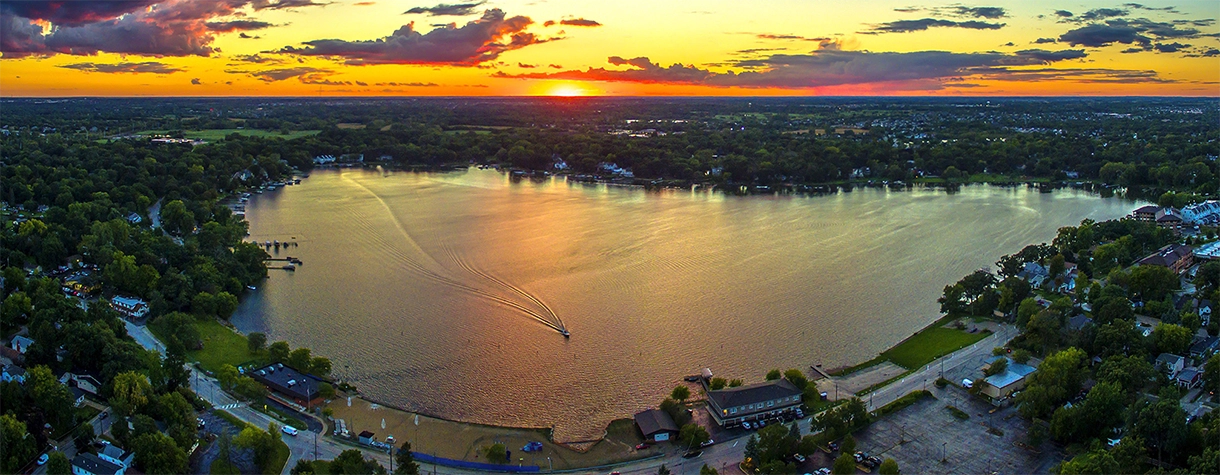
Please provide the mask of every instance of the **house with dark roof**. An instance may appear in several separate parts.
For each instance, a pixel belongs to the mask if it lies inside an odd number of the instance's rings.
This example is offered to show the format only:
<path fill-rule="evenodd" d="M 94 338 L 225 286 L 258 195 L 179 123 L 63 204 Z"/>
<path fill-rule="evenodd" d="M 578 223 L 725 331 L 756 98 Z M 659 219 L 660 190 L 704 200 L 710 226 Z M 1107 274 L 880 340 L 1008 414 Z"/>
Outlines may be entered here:
<path fill-rule="evenodd" d="M 1193 367 L 1189 367 L 1184 369 L 1174 378 L 1175 382 L 1178 386 L 1188 390 L 1193 389 L 1202 383 L 1202 372 L 1197 368 Z"/>
<path fill-rule="evenodd" d="M 1181 356 L 1167 353 L 1161 353 L 1156 360 L 1156 367 L 1166 374 L 1171 379 L 1175 379 L 1178 375 L 1185 367 L 1185 358 Z"/>
<path fill-rule="evenodd" d="M 1050 278 L 1049 269 L 1046 267 L 1036 262 L 1028 262 L 1023 265 L 1022 271 L 1018 272 L 1017 277 L 1027 281 L 1032 286 L 1036 288 L 1040 288 L 1044 282 Z"/>
<path fill-rule="evenodd" d="M 1154 265 L 1167 267 L 1179 274 L 1190 268 L 1193 263 L 1193 255 L 1191 246 L 1179 244 L 1170 244 L 1161 248 L 1154 253 L 1138 261 L 1138 265 Z"/>
<path fill-rule="evenodd" d="M 77 454 L 71 461 L 73 475 L 123 475 L 125 471 L 126 467 L 108 461 L 88 452 Z"/>
<path fill-rule="evenodd" d="M 1220 348 L 1220 337 L 1212 336 L 1200 339 L 1194 342 L 1190 348 L 1190 356 L 1195 358 L 1208 356 L 1213 352 Z"/>
<path fill-rule="evenodd" d="M 103 442 L 103 447 L 98 452 L 98 456 L 102 459 L 124 467 L 131 467 L 134 459 L 134 452 L 125 450 L 117 446 L 107 442 Z"/>
<path fill-rule="evenodd" d="M 0 370 L 0 381 L 7 382 L 11 382 L 15 381 L 21 384 L 24 384 L 26 377 L 26 369 L 13 365 L 5 365 Z"/>
<path fill-rule="evenodd" d="M 635 423 L 641 432 L 645 439 L 654 442 L 660 442 L 670 440 L 678 434 L 679 429 L 669 414 L 658 409 L 649 409 L 635 414 L 634 419 Z"/>
<path fill-rule="evenodd" d="M 1156 214 L 1154 220 L 1157 225 L 1164 228 L 1172 230 L 1176 232 L 1180 231 L 1184 220 L 1178 210 L 1172 207 L 1167 207 L 1159 210 Z"/>
<path fill-rule="evenodd" d="M 1146 205 L 1133 210 L 1131 217 L 1139 221 L 1151 222 L 1155 220 L 1157 212 L 1161 209 L 1159 206 L 1153 205 Z"/>
<path fill-rule="evenodd" d="M 75 407 L 79 407 L 84 404 L 86 398 L 86 394 L 83 390 L 78 387 L 74 386 L 70 386 L 67 388 L 71 398 Z"/>
<path fill-rule="evenodd" d="M 1067 324 L 1065 328 L 1070 331 L 1079 331 L 1083 329 L 1088 325 L 1092 323 L 1092 319 L 1083 314 L 1077 314 L 1068 319 Z"/>
<path fill-rule="evenodd" d="M 321 403 L 322 399 L 318 392 L 319 385 L 322 381 L 311 375 L 304 374 L 281 363 L 275 363 L 247 373 L 255 380 L 267 386 L 269 390 L 302 406 L 316 405 Z"/>
<path fill-rule="evenodd" d="M 739 387 L 707 391 L 707 409 L 717 424 L 723 427 L 735 427 L 746 421 L 753 421 L 774 418 L 795 410 L 800 406 L 802 391 L 789 381 L 781 379 Z"/>

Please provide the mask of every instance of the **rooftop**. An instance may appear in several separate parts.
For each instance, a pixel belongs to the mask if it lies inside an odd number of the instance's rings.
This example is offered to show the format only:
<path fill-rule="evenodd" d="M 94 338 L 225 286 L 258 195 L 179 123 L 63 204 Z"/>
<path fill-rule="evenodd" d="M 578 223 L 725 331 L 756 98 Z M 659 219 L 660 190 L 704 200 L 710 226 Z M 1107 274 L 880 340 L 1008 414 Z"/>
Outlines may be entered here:
<path fill-rule="evenodd" d="M 1015 383 L 1036 371 L 1035 367 L 1024 364 L 1017 363 L 1007 357 L 996 356 L 986 360 L 989 364 L 1001 358 L 1008 360 L 1008 364 L 1004 372 L 994 375 L 986 377 L 984 381 L 997 388 L 1003 388 Z"/>
<path fill-rule="evenodd" d="M 715 406 L 721 409 L 759 403 L 776 400 L 781 398 L 801 395 L 802 391 L 790 382 L 781 378 L 781 379 L 739 387 L 707 391 L 708 400 Z"/>
<path fill-rule="evenodd" d="M 314 376 L 304 374 L 281 363 L 275 363 L 249 373 L 254 378 L 278 392 L 306 400 L 312 400 L 317 394 L 320 381 Z"/>
<path fill-rule="evenodd" d="M 634 419 L 643 434 L 646 436 L 662 431 L 673 432 L 678 432 L 679 430 L 672 418 L 665 412 L 658 409 L 649 409 L 635 414 Z"/>
<path fill-rule="evenodd" d="M 1167 267 L 1171 267 L 1176 262 L 1191 255 L 1193 249 L 1191 246 L 1178 244 L 1171 244 L 1161 248 L 1156 252 L 1142 259 L 1138 263 L 1141 265 L 1158 265 Z"/>
<path fill-rule="evenodd" d="M 91 453 L 81 453 L 72 459 L 72 465 L 95 475 L 114 475 L 124 468 L 111 462 L 105 460 Z"/>

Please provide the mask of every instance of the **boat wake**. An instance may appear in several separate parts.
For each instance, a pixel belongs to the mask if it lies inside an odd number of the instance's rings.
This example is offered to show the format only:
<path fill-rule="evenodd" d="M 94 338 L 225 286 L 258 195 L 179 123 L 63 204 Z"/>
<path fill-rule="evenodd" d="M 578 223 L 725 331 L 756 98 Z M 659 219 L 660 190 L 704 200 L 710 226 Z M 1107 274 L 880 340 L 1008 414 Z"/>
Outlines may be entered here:
<path fill-rule="evenodd" d="M 458 267 L 470 275 L 490 283 L 494 286 L 525 298 L 527 302 L 519 302 L 491 291 L 467 283 L 449 274 L 448 269 L 429 254 L 418 244 L 395 215 L 386 201 L 370 189 L 357 181 L 344 177 L 375 198 L 390 216 L 399 232 L 411 246 L 417 255 L 424 257 L 428 262 L 424 263 L 418 261 L 391 244 L 378 237 L 374 237 L 383 249 L 413 274 L 433 282 L 445 285 L 513 310 L 568 337 L 569 333 L 560 317 L 543 301 L 527 291 L 474 267 L 459 256 L 449 247 L 445 246 L 445 252 Z M 366 222 L 361 222 L 362 227 L 369 231 L 371 236 L 377 236 Z"/>

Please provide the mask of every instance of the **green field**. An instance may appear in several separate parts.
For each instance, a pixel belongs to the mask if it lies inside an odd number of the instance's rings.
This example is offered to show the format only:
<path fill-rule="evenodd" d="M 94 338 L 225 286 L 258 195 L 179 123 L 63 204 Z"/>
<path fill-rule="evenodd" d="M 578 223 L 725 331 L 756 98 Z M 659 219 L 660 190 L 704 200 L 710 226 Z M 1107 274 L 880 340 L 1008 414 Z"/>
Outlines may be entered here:
<path fill-rule="evenodd" d="M 197 361 L 202 369 L 213 374 L 223 365 L 228 364 L 235 367 L 246 364 L 262 362 L 265 357 L 265 351 L 258 354 L 251 354 L 248 350 L 248 344 L 245 336 L 223 325 L 219 321 L 211 319 L 196 321 L 195 325 L 199 332 L 203 345 L 202 350 L 187 350 L 187 360 Z M 157 325 L 150 325 L 149 329 L 162 341 L 169 341 L 168 336 L 161 334 Z"/>
<path fill-rule="evenodd" d="M 988 333 L 981 332 L 971 333 L 965 331 L 937 326 L 923 330 L 881 354 L 881 358 L 886 359 L 902 367 L 913 370 L 931 362 L 937 358 L 972 344 L 986 337 Z"/>
<path fill-rule="evenodd" d="M 291 131 L 287 134 L 282 134 L 278 131 L 274 131 L 257 129 L 208 129 L 204 130 L 184 130 L 182 135 L 186 138 L 195 139 L 200 139 L 208 141 L 216 141 L 221 140 L 228 135 L 234 133 L 245 136 L 260 137 L 277 137 L 287 139 L 293 139 L 318 134 L 320 130 Z M 161 135 L 169 133 L 169 131 L 163 130 L 147 130 L 136 133 L 140 135 Z"/>

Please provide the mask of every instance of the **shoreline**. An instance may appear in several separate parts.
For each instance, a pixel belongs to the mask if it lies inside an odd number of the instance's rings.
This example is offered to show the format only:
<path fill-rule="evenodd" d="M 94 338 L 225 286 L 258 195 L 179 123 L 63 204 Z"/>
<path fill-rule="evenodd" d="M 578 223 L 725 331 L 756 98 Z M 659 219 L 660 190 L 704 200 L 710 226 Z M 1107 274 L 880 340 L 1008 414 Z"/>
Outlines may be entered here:
<path fill-rule="evenodd" d="M 491 423 L 468 421 L 420 411 L 414 411 L 396 404 L 388 404 L 368 396 L 357 390 L 354 396 L 370 403 L 407 414 L 417 415 L 451 423 L 467 425 L 476 428 L 530 432 L 546 432 L 549 440 L 558 444 L 591 444 L 605 439 L 608 426 L 600 428 L 603 436 L 598 439 L 559 442 L 554 440 L 554 427 L 523 427 Z M 837 376 L 842 376 L 841 370 L 850 369 L 856 371 L 870 367 L 863 365 L 871 361 L 878 360 L 875 364 L 883 362 L 881 355 L 909 340 L 914 336 L 947 320 L 945 315 L 939 315 L 880 353 L 872 359 L 863 361 L 852 366 L 844 366 L 830 372 Z M 903 189 L 945 189 L 944 185 L 938 184 L 914 183 L 905 185 Z M 314 171 L 341 171 L 345 168 L 358 168 L 364 171 L 375 171 L 375 168 L 366 165 L 355 167 L 327 167 L 315 169 Z M 987 182 L 970 182 L 965 185 L 979 184 L 1009 188 L 1017 186 L 1022 183 L 999 184 Z M 515 181 L 529 179 L 529 177 L 516 177 L 504 170 L 494 170 L 500 175 Z M 435 173 L 468 172 L 466 168 L 460 169 L 436 170 L 421 171 L 423 173 Z M 1121 195 L 1116 195 L 1112 198 L 1134 201 Z M 611 416 L 630 417 L 632 414 L 611 414 Z M 885 188 L 884 185 L 861 186 L 871 188 Z M 807 363 L 793 365 L 799 368 L 807 367 Z M 233 330 L 244 335 L 236 326 L 230 326 Z M 569 181 L 569 183 L 587 184 L 581 181 Z M 621 186 L 614 183 L 603 183 L 610 186 Z M 1094 194 L 1098 194 L 1095 190 L 1083 189 Z M 1027 183 L 1027 187 L 1036 187 L 1034 183 Z M 420 170 L 399 170 L 420 173 Z M 676 187 L 675 190 L 685 190 L 688 188 Z M 565 180 L 572 180 L 570 175 L 566 175 Z M 839 192 L 837 184 L 834 192 Z M 755 196 L 749 194 L 736 196 Z M 811 194 L 807 196 L 818 196 L 818 194 Z M 558 174 L 551 177 L 565 176 Z"/>

